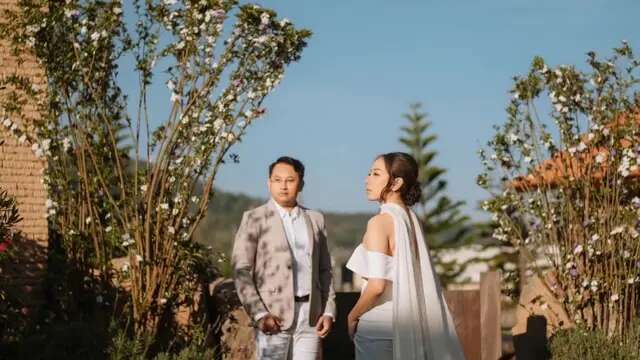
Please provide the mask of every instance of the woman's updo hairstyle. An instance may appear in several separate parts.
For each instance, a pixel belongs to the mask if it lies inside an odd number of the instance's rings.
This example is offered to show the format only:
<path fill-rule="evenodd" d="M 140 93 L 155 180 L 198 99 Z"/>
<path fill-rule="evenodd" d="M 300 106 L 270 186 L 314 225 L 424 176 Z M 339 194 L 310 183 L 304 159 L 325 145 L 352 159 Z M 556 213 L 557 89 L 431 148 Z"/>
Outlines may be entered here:
<path fill-rule="evenodd" d="M 382 158 L 385 164 L 386 169 L 390 176 L 389 181 L 381 193 L 381 199 L 384 200 L 392 188 L 393 182 L 396 178 L 403 178 L 403 184 L 399 190 L 402 199 L 406 206 L 411 206 L 417 203 L 421 200 L 422 192 L 422 187 L 418 180 L 418 165 L 415 159 L 409 154 L 402 152 L 393 152 L 380 155 L 378 158 Z"/>

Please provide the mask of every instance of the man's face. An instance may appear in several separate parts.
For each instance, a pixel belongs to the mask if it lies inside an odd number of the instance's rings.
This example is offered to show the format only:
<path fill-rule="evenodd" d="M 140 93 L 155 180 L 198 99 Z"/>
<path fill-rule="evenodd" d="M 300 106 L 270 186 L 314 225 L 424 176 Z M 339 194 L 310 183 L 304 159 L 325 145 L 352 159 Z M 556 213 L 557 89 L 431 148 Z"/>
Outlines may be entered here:
<path fill-rule="evenodd" d="M 289 207 L 295 206 L 297 201 L 297 196 L 301 188 L 301 184 L 299 175 L 291 165 L 282 163 L 278 163 L 274 167 L 268 182 L 268 186 L 272 197 L 279 205 Z"/>

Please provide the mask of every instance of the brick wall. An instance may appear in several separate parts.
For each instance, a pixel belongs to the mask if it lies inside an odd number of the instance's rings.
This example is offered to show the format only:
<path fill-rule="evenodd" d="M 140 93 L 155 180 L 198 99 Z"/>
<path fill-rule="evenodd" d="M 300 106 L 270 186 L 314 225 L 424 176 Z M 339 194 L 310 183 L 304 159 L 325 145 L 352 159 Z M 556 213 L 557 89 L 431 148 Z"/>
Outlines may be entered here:
<path fill-rule="evenodd" d="M 36 158 L 31 149 L 31 144 L 20 144 L 3 126 L 0 130 L 0 140 L 4 140 L 4 144 L 0 146 L 0 188 L 5 189 L 16 198 L 22 220 L 17 227 L 25 234 L 25 239 L 15 246 L 17 257 L 13 262 L 5 265 L 2 273 L 3 283 L 13 285 L 16 291 L 16 295 L 27 303 L 39 302 L 41 298 L 41 284 L 46 268 L 47 234 L 47 222 L 45 217 L 46 209 L 45 205 L 47 196 L 42 181 L 42 170 L 45 162 Z M 43 86 L 44 82 L 43 74 L 34 57 L 29 54 L 22 54 L 21 58 L 26 61 L 19 66 L 16 57 L 12 56 L 6 42 L 0 41 L 0 77 L 4 77 L 16 71 L 21 75 L 30 76 L 36 85 Z M 4 10 L 16 7 L 17 0 L 0 0 L 0 22 L 5 18 Z M 26 117 L 36 117 L 35 106 L 27 104 L 26 109 Z M 22 119 L 10 118 L 15 122 L 22 126 Z M 0 96 L 4 96 L 6 92 L 0 89 Z"/>

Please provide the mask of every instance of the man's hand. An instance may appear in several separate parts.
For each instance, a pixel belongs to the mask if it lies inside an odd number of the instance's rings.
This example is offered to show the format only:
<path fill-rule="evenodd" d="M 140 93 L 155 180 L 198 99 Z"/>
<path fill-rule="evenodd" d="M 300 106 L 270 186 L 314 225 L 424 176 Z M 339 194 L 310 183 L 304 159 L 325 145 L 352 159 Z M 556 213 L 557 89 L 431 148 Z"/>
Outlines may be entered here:
<path fill-rule="evenodd" d="M 268 314 L 261 318 L 258 322 L 258 327 L 264 334 L 271 335 L 279 333 L 282 324 L 282 320 L 278 317 L 272 314 Z"/>
<path fill-rule="evenodd" d="M 317 335 L 321 338 L 325 338 L 329 333 L 331 329 L 333 324 L 333 320 L 330 316 L 324 315 L 318 319 L 316 326 L 316 331 Z"/>

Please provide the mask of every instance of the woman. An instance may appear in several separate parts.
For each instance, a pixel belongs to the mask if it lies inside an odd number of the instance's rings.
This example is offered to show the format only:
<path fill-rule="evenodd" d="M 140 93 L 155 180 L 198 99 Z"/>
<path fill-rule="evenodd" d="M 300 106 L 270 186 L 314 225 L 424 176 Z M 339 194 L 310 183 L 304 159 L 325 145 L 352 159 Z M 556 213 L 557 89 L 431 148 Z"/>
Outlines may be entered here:
<path fill-rule="evenodd" d="M 414 158 L 405 153 L 390 153 L 379 156 L 374 162 L 365 181 L 368 200 L 381 202 L 381 212 L 369 220 L 362 243 L 355 250 L 346 266 L 364 278 L 365 282 L 359 299 L 348 316 L 348 331 L 356 345 L 356 360 L 401 359 L 456 360 L 465 358 L 438 281 L 416 216 L 409 208 L 421 198 L 421 187 L 418 181 L 418 167 Z"/>

